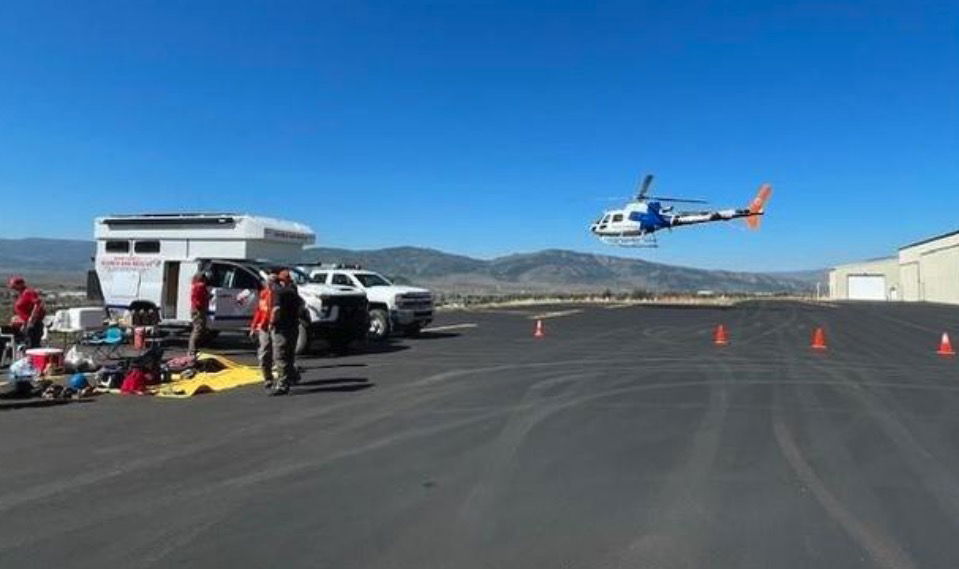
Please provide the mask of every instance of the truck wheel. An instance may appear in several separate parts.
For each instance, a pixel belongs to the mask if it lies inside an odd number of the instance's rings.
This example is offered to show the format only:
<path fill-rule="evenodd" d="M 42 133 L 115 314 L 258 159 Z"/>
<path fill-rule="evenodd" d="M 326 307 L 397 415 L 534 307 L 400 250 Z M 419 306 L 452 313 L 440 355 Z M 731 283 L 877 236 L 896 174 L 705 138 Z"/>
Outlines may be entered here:
<path fill-rule="evenodd" d="M 309 328 L 306 322 L 302 320 L 299 321 L 298 332 L 295 354 L 300 355 L 307 353 L 311 344 L 311 340 L 309 332 Z"/>
<path fill-rule="evenodd" d="M 372 341 L 381 341 L 385 340 L 389 333 L 389 317 L 387 311 L 380 308 L 374 308 L 369 311 L 370 319 L 370 324 L 368 336 Z"/>

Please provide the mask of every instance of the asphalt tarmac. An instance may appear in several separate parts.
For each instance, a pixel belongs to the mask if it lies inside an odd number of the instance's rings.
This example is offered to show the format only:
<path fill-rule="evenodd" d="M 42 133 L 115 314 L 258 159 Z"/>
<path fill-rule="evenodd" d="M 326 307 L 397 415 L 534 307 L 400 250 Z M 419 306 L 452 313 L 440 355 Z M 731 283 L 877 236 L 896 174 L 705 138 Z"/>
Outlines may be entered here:
<path fill-rule="evenodd" d="M 185 400 L 105 396 L 88 403 L 0 410 L 0 568 L 207 567 L 254 568 L 846 568 L 959 567 L 959 362 L 934 354 L 943 330 L 959 336 L 959 308 L 930 305 L 821 305 L 762 301 L 733 308 L 547 307 L 443 314 L 435 326 L 453 326 L 413 339 L 399 339 L 367 355 L 303 360 L 305 379 L 289 396 L 269 398 L 257 386 Z M 829 350 L 818 354 L 809 348 L 812 329 L 824 325 Z M 711 334 L 718 322 L 728 327 L 731 345 L 714 347 Z M 546 313 L 546 339 L 532 339 L 533 319 Z"/>

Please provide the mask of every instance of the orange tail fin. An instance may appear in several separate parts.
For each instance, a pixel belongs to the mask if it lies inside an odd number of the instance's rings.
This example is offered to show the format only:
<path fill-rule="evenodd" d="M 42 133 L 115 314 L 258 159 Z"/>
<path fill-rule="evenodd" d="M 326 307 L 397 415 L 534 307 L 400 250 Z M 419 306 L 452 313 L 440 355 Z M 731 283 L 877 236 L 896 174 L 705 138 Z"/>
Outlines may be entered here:
<path fill-rule="evenodd" d="M 758 229 L 760 225 L 761 216 L 764 212 L 765 206 L 772 194 L 772 188 L 770 184 L 764 183 L 760 188 L 757 194 L 749 205 L 748 210 L 752 215 L 746 218 L 747 226 L 751 229 Z"/>

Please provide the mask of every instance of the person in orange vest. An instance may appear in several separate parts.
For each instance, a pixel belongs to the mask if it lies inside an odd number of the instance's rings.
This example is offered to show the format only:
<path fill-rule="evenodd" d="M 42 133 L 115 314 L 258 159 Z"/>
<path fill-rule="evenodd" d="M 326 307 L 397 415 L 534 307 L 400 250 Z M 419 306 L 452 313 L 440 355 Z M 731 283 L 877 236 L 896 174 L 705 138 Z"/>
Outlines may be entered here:
<path fill-rule="evenodd" d="M 273 386 L 273 368 L 274 364 L 273 353 L 272 328 L 273 293 L 277 278 L 276 273 L 270 273 L 265 284 L 260 290 L 257 305 L 250 326 L 250 337 L 256 337 L 258 341 L 257 357 L 262 373 L 266 389 L 271 390 Z"/>

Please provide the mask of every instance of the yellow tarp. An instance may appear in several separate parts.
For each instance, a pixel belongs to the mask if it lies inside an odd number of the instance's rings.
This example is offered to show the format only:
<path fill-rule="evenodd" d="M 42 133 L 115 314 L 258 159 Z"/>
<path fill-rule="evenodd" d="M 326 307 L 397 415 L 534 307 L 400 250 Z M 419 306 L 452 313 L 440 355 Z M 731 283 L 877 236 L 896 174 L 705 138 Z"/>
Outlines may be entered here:
<path fill-rule="evenodd" d="M 170 383 L 163 384 L 149 388 L 149 392 L 157 396 L 175 398 L 186 398 L 197 394 L 220 391 L 263 382 L 262 372 L 257 367 L 242 365 L 218 355 L 201 353 L 196 356 L 198 360 L 214 360 L 223 366 L 222 370 L 210 373 L 202 372 L 189 379 L 181 379 L 179 374 L 174 374 Z"/>

